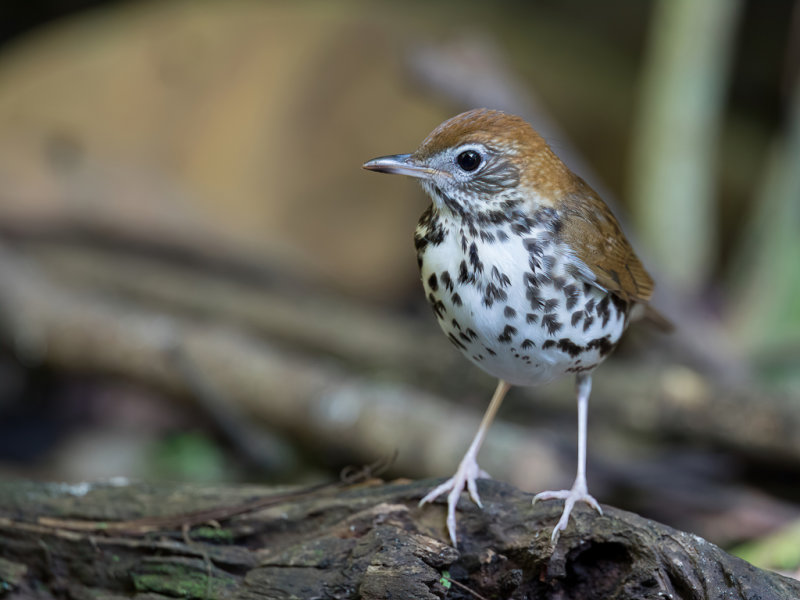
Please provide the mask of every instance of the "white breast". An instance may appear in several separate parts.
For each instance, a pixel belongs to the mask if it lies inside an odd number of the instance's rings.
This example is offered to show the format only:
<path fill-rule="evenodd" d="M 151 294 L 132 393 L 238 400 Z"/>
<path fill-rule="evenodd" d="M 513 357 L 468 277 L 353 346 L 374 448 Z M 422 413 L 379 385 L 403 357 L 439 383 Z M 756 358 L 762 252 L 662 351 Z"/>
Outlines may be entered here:
<path fill-rule="evenodd" d="M 551 236 L 543 229 L 535 229 L 523 236 L 511 235 L 503 240 L 484 241 L 449 227 L 448 232 L 440 244 L 426 246 L 422 253 L 421 275 L 426 295 L 434 310 L 441 328 L 465 356 L 488 373 L 515 385 L 536 385 L 573 372 L 590 370 L 605 358 L 621 336 L 626 324 L 625 309 L 611 301 L 610 295 L 595 286 L 586 286 L 567 272 L 565 252 L 556 243 L 547 241 L 534 247 L 546 249 L 540 256 L 532 255 L 530 241 L 539 239 L 550 240 Z"/>

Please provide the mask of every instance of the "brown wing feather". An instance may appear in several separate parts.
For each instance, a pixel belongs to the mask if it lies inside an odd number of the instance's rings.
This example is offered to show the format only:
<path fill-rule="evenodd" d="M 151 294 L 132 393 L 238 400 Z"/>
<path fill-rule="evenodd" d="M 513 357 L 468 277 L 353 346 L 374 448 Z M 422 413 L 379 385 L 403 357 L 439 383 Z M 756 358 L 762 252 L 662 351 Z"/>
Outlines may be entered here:
<path fill-rule="evenodd" d="M 576 256 L 586 264 L 594 276 L 598 285 L 628 301 L 647 303 L 653 292 L 653 280 L 646 271 L 622 232 L 618 222 L 601 198 L 581 179 L 576 176 L 575 192 L 564 197 L 559 209 L 562 215 L 563 221 L 561 236 L 574 252 Z"/>

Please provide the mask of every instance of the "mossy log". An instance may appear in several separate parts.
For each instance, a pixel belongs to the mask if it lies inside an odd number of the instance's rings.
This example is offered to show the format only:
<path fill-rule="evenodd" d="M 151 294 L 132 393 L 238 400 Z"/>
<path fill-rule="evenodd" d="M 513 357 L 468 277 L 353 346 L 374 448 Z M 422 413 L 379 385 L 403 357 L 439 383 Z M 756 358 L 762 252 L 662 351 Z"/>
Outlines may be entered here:
<path fill-rule="evenodd" d="M 19 482 L 0 484 L 0 594 L 7 598 L 147 599 L 184 598 L 290 599 L 329 598 L 456 598 L 707 599 L 800 598 L 800 582 L 754 567 L 698 537 L 608 506 L 601 515 L 581 505 L 555 547 L 549 535 L 561 509 L 561 502 L 531 503 L 531 495 L 488 479 L 478 484 L 485 508 L 481 510 L 463 497 L 458 523 L 459 549 L 449 545 L 444 528 L 444 504 L 417 507 L 418 501 L 433 481 L 385 484 L 374 479 L 358 485 L 335 485 L 298 491 L 245 485 L 236 487 L 131 484 L 73 485 Z"/>

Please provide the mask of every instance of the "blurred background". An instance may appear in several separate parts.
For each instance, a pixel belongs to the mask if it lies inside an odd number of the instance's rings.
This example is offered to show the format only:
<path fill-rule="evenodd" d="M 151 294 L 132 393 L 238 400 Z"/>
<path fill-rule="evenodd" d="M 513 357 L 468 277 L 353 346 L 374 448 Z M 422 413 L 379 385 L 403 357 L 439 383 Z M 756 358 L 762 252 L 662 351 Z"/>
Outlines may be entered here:
<path fill-rule="evenodd" d="M 561 157 L 600 192 L 621 220 L 657 284 L 656 304 L 678 327 L 668 336 L 635 324 L 612 359 L 598 371 L 590 410 L 588 483 L 597 499 L 702 535 L 762 565 L 791 572 L 800 566 L 800 51 L 800 2 L 640 0 L 503 2 L 256 2 L 43 0 L 0 5 L 0 477 L 73 481 L 108 479 L 289 483 L 332 481 L 343 467 L 393 458 L 387 477 L 449 477 L 477 428 L 495 382 L 462 359 L 437 329 L 419 284 L 411 234 L 428 201 L 414 182 L 366 173 L 359 166 L 373 156 L 412 151 L 439 121 L 481 105 L 521 114 L 540 130 Z M 479 463 L 495 477 L 531 492 L 568 486 L 574 477 L 576 422 L 572 381 L 512 391 L 487 439 Z"/>

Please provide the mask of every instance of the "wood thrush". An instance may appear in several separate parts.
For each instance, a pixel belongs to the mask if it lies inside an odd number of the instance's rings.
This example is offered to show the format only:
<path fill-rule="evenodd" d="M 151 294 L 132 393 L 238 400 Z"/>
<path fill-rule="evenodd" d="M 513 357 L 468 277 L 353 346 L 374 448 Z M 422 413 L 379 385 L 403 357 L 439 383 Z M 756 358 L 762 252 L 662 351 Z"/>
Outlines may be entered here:
<path fill-rule="evenodd" d="M 518 117 L 494 110 L 478 109 L 455 116 L 433 130 L 414 153 L 374 158 L 363 165 L 367 170 L 418 177 L 433 203 L 420 218 L 414 237 L 424 290 L 443 332 L 468 359 L 500 381 L 478 430 L 454 476 L 424 496 L 421 505 L 448 492 L 448 532 L 456 545 L 456 506 L 462 490 L 467 489 L 473 501 L 481 507 L 475 479 L 488 476 L 477 466 L 477 452 L 504 397 L 512 385 L 536 385 L 570 374 L 575 374 L 578 405 L 578 472 L 571 490 L 541 492 L 532 500 L 565 499 L 563 512 L 551 535 L 554 544 L 566 526 L 574 503 L 582 500 L 602 513 L 600 506 L 588 492 L 585 473 L 587 409 L 593 370 L 611 353 L 628 323 L 632 305 L 648 304 L 654 285 L 606 204 L 581 178 L 572 173 L 528 123 Z"/>

